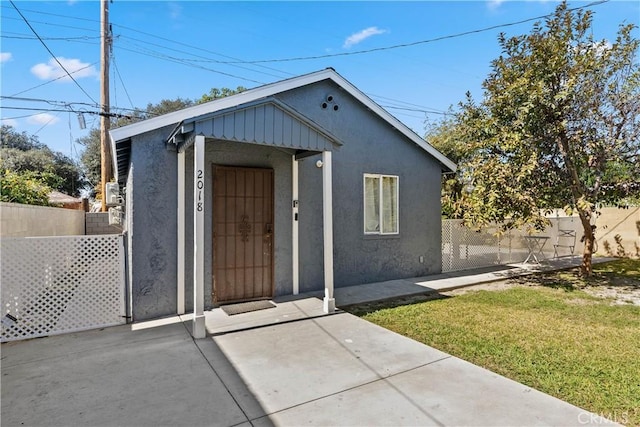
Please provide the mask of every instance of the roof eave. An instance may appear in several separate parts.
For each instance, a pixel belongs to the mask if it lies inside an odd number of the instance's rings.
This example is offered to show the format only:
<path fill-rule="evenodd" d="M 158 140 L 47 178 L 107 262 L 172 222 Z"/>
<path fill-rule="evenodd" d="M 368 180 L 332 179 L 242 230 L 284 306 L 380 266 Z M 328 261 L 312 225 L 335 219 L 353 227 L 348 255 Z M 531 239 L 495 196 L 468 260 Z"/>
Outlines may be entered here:
<path fill-rule="evenodd" d="M 455 172 L 458 166 L 405 125 L 331 68 L 254 88 L 239 94 L 198 105 L 119 128 L 110 131 L 113 147 L 117 142 L 129 139 L 133 136 L 171 125 L 175 126 L 185 121 L 196 119 L 197 117 L 251 102 L 293 89 L 328 79 L 343 88 L 355 98 L 436 159 L 442 166 L 444 170 Z M 175 134 L 175 128 L 171 135 Z"/>

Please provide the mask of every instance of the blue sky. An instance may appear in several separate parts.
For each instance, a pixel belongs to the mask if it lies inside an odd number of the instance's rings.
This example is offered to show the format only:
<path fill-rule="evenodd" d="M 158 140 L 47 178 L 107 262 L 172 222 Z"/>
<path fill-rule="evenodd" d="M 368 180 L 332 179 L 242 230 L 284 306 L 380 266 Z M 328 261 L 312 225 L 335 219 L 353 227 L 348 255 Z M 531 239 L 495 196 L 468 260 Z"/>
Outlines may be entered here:
<path fill-rule="evenodd" d="M 340 54 L 411 43 L 523 20 L 552 13 L 558 3 L 553 1 L 343 2 L 254 2 L 134 1 L 117 0 L 110 4 L 110 20 L 113 25 L 115 66 L 111 67 L 111 103 L 117 113 L 166 99 L 199 97 L 213 87 L 254 87 L 330 66 L 419 134 L 423 135 L 425 117 L 435 121 L 451 106 L 460 102 L 468 90 L 478 99 L 482 94 L 481 84 L 490 69 L 490 61 L 500 55 L 497 36 L 500 31 L 512 36 L 531 31 L 533 22 L 525 23 L 449 39 L 368 53 L 279 62 L 227 64 L 222 62 L 254 61 Z M 50 102 L 2 98 L 1 121 L 36 136 L 53 149 L 75 157 L 82 148 L 73 142 L 89 132 L 80 128 L 76 114 L 66 111 L 98 111 L 94 104 L 99 98 L 99 31 L 100 9 L 98 1 L 15 1 L 16 6 L 60 62 L 73 74 L 81 89 L 68 78 L 50 81 L 65 74 L 8 0 L 0 1 L 1 26 L 1 96 L 54 101 Z M 640 24 L 640 1 L 613 1 L 589 7 L 595 13 L 593 31 L 597 39 L 613 39 L 620 22 Z M 87 128 L 99 125 L 98 116 L 85 114 Z M 570 7 L 583 6 L 590 2 L 570 2 Z M 36 108 L 62 111 L 35 111 Z"/>

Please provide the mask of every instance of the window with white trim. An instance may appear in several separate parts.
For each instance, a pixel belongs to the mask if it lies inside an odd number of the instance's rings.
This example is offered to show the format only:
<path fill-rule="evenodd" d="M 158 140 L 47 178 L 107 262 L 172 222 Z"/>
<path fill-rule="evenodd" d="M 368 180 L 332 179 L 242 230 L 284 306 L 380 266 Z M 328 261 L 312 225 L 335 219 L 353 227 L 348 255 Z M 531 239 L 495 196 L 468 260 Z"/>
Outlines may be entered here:
<path fill-rule="evenodd" d="M 375 174 L 364 174 L 364 234 L 399 234 L 399 222 L 398 218 L 399 204 L 398 192 L 399 188 L 398 182 L 399 182 L 398 176 Z"/>

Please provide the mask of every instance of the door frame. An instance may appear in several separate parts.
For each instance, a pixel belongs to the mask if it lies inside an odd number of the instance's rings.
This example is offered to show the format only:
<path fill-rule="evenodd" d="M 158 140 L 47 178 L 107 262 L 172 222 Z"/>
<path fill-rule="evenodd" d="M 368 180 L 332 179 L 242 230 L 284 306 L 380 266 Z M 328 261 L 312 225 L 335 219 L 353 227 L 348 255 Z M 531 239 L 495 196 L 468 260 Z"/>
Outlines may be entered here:
<path fill-rule="evenodd" d="M 268 291 L 269 295 L 260 297 L 229 300 L 219 302 L 217 298 L 216 289 L 216 279 L 215 275 L 216 267 L 216 247 L 215 224 L 215 206 L 212 206 L 211 224 L 212 264 L 212 274 L 211 289 L 212 303 L 215 305 L 220 305 L 243 302 L 272 299 L 275 292 L 275 238 L 276 234 L 275 223 L 276 212 L 275 199 L 275 168 L 263 167 L 242 166 L 221 164 L 211 163 L 211 169 L 212 173 L 211 177 L 212 187 L 212 205 L 215 204 L 215 186 L 216 168 L 239 170 L 262 170 L 271 172 L 271 180 L 272 198 L 271 203 L 272 209 L 271 228 L 272 226 L 271 239 L 270 263 L 271 269 L 270 276 L 271 285 Z"/>

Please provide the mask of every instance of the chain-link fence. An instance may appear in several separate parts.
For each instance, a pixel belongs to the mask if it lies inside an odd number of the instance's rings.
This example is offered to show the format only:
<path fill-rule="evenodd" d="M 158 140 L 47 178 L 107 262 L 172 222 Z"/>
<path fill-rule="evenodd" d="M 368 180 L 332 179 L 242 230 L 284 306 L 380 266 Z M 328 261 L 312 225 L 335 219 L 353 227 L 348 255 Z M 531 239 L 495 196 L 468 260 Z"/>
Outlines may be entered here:
<path fill-rule="evenodd" d="M 442 220 L 442 271 L 446 272 L 513 263 L 523 263 L 528 257 L 530 261 L 542 258 L 551 258 L 575 255 L 582 253 L 583 245 L 580 241 L 582 236 L 582 225 L 577 217 L 558 217 L 550 219 L 551 224 L 544 232 L 529 234 L 523 230 L 517 230 L 501 231 L 499 225 L 495 224 L 479 229 L 470 228 L 465 226 L 462 220 Z"/>

